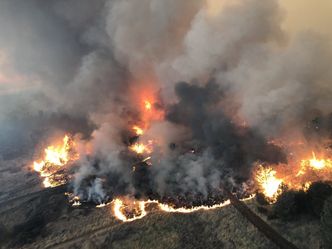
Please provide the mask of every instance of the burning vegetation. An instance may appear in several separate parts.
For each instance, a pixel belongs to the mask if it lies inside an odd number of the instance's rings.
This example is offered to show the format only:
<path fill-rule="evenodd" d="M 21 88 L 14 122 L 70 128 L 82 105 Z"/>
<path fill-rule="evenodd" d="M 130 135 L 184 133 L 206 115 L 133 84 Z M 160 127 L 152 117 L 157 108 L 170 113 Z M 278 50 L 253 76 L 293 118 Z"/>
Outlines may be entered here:
<path fill-rule="evenodd" d="M 290 160 L 288 164 L 286 164 L 267 166 L 259 165 L 255 173 L 255 178 L 258 189 L 266 198 L 271 203 L 276 202 L 281 193 L 286 190 L 297 190 L 307 191 L 312 183 L 320 181 L 332 181 L 332 176 L 331 159 L 327 157 L 323 158 L 317 158 L 315 152 L 311 152 L 311 157 L 306 157 L 303 159 L 295 160 L 294 158 Z"/>
<path fill-rule="evenodd" d="M 165 152 L 158 141 L 161 139 L 158 133 L 154 138 L 150 132 L 150 128 L 153 123 L 162 120 L 159 114 L 166 112 L 160 109 L 155 110 L 156 106 L 162 106 L 157 103 L 153 104 L 146 100 L 141 100 L 140 117 L 134 123 L 136 124 L 128 127 L 126 134 L 130 134 L 129 139 L 125 142 L 128 158 L 124 161 L 130 164 L 133 178 L 138 178 L 135 187 L 137 192 L 131 195 L 127 193 L 119 194 L 116 187 L 109 192 L 104 192 L 107 187 L 108 180 L 104 176 L 96 174 L 84 179 L 86 186 L 72 189 L 68 196 L 72 206 L 79 206 L 86 202 L 94 202 L 98 208 L 112 205 L 113 215 L 118 219 L 124 222 L 128 222 L 142 218 L 148 214 L 147 206 L 154 205 L 159 211 L 170 212 L 189 213 L 201 210 L 220 208 L 229 204 L 229 200 L 222 199 L 222 192 L 217 185 L 214 189 L 210 189 L 206 196 L 192 192 L 185 192 L 185 196 L 180 190 L 179 195 L 169 194 L 161 195 L 154 190 L 151 180 L 153 170 L 158 169 L 161 157 Z M 310 157 L 301 157 L 292 152 L 286 160 L 287 162 L 272 163 L 252 161 L 252 176 L 238 184 L 231 183 L 235 193 L 242 198 L 252 197 L 254 193 L 261 193 L 269 203 L 276 203 L 285 191 L 307 191 L 312 183 L 322 180 L 332 180 L 332 160 L 327 157 L 316 156 L 316 152 L 312 152 Z M 84 144 L 89 152 L 85 155 L 79 155 L 76 151 L 76 145 L 71 135 L 65 135 L 61 142 L 56 142 L 45 149 L 43 158 L 33 163 L 34 170 L 38 172 L 43 180 L 44 187 L 55 187 L 66 183 L 76 177 L 64 169 L 75 162 L 82 163 L 94 154 L 89 143 Z M 169 154 L 175 152 L 176 160 L 180 160 L 189 156 L 190 160 L 185 162 L 190 165 L 195 161 L 197 156 L 201 156 L 201 152 L 199 147 L 194 148 L 186 145 L 179 148 L 177 143 L 170 143 L 167 149 Z M 280 146 L 273 145 L 272 150 L 277 152 L 282 149 L 284 145 Z M 100 164 L 97 160 L 93 170 L 98 170 Z M 303 142 L 295 146 L 304 146 Z M 272 146 L 266 142 L 266 146 Z M 291 148 L 295 149 L 293 143 Z M 171 115 L 169 110 L 167 115 Z M 254 186 L 250 182 L 255 182 Z M 155 111 L 158 115 L 153 114 Z"/>
<path fill-rule="evenodd" d="M 29 103 L 20 118 L 12 117 L 6 124 L 6 128 L 15 122 L 27 139 L 28 148 L 40 143 L 40 137 L 61 132 L 69 133 L 53 141 L 42 151 L 42 155 L 31 165 L 40 176 L 44 187 L 54 187 L 68 183 L 68 198 L 75 207 L 91 202 L 100 207 L 113 204 L 113 214 L 123 222 L 143 218 L 148 212 L 146 207 L 153 204 L 163 211 L 184 213 L 220 207 L 228 203 L 220 189 L 223 184 L 241 199 L 260 193 L 272 205 L 288 191 L 302 191 L 306 193 L 316 181 L 332 181 L 332 167 L 331 140 L 332 134 L 331 73 L 332 55 L 326 42 L 312 34 L 287 40 L 288 35 L 283 29 L 282 12 L 277 0 L 250 0 L 228 1 L 209 0 L 187 1 L 167 1 L 161 0 L 129 1 L 113 0 L 82 3 L 82 8 L 89 11 L 89 15 L 76 13 L 75 1 L 52 6 L 42 5 L 40 13 L 46 13 L 45 28 L 42 16 L 32 15 L 31 34 L 21 37 L 35 37 L 41 41 L 33 52 L 19 51 L 0 48 L 0 63 L 8 72 L 0 73 L 0 80 L 7 82 L 36 76 L 36 87 L 23 99 L 4 100 L 5 103 L 19 103 L 17 108 Z M 27 56 L 28 60 L 16 62 L 21 72 L 29 72 L 26 77 L 16 77 L 17 72 L 8 65 L 21 54 Z M 14 20 L 7 25 L 19 25 L 26 22 Z M 30 30 L 23 27 L 10 29 L 6 26 L 3 30 Z M 38 61 L 29 68 L 24 68 L 31 61 Z M 35 10 L 35 5 L 28 9 L 23 4 L 22 9 Z M 46 32 L 34 29 L 40 25 Z M 7 40 L 4 44 L 16 44 Z M 38 70 L 29 71 L 37 65 Z M 40 58 L 29 58 L 39 54 Z M 131 20 L 138 20 L 135 26 Z M 15 37 L 18 44 L 22 40 Z"/>
<path fill-rule="evenodd" d="M 261 191 L 268 200 L 272 202 L 275 201 L 280 194 L 282 190 L 281 189 L 281 184 L 283 183 L 282 179 L 280 179 L 276 178 L 276 174 L 277 172 L 270 167 L 265 167 L 261 165 L 257 168 L 256 177 L 255 175 L 256 179 L 258 185 L 259 191 Z"/>
<path fill-rule="evenodd" d="M 33 165 L 33 170 L 39 173 L 42 179 L 43 179 L 43 183 L 44 187 L 54 187 L 65 184 L 68 181 L 67 176 L 65 173 L 65 167 L 69 164 L 78 159 L 79 155 L 74 152 L 74 147 L 75 145 L 73 140 L 69 135 L 65 135 L 62 140 L 62 141 L 49 146 L 44 150 L 44 155 L 42 159 L 34 162 Z"/>

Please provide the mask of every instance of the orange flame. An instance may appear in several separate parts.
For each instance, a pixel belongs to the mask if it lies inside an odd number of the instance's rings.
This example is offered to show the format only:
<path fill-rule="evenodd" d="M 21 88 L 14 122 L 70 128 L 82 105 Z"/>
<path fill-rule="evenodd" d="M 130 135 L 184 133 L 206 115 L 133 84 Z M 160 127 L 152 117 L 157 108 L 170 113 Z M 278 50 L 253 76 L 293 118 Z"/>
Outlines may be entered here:
<path fill-rule="evenodd" d="M 210 206 L 204 206 L 204 205 L 188 208 L 183 207 L 177 208 L 175 208 L 167 204 L 159 203 L 158 204 L 159 209 L 165 212 L 178 213 L 190 213 L 202 210 L 211 210 L 224 207 L 230 204 L 230 202 L 228 199 L 227 201 L 217 204 Z"/>
<path fill-rule="evenodd" d="M 322 171 L 331 170 L 332 168 L 332 160 L 330 159 L 317 159 L 315 152 L 312 152 L 312 158 L 308 159 L 305 159 L 301 160 L 301 165 L 300 169 L 296 175 L 298 178 L 298 176 L 302 176 L 308 174 L 308 171 L 313 170 L 319 172 L 317 171 Z"/>
<path fill-rule="evenodd" d="M 118 198 L 113 201 L 113 215 L 118 219 L 124 222 L 130 222 L 145 217 L 148 213 L 145 207 L 148 204 L 157 204 L 157 209 L 163 212 L 176 213 L 190 213 L 199 211 L 204 210 L 211 210 L 224 207 L 229 205 L 230 201 L 228 200 L 224 202 L 215 204 L 211 206 L 207 206 L 203 205 L 189 208 L 182 207 L 176 208 L 168 204 L 161 203 L 156 200 L 137 201 L 131 201 L 130 205 L 125 205 L 123 200 Z M 128 210 L 137 214 L 129 218 L 126 213 L 129 206 L 138 206 L 137 210 Z M 242 201 L 246 201 L 254 198 L 254 195 L 250 196 L 250 197 L 242 199 Z"/>
<path fill-rule="evenodd" d="M 268 201 L 272 203 L 276 201 L 278 197 L 282 192 L 281 185 L 282 185 L 288 189 L 299 190 L 307 191 L 312 183 L 316 181 L 332 181 L 332 160 L 329 158 L 317 158 L 315 152 L 312 152 L 312 156 L 306 159 L 296 160 L 293 153 L 292 158 L 289 160 L 288 165 L 275 165 L 267 167 L 259 166 L 256 172 L 256 181 L 258 185 L 258 189 L 264 194 Z"/>
<path fill-rule="evenodd" d="M 123 204 L 125 203 L 120 199 L 115 199 L 114 201 L 113 212 L 115 217 L 120 220 L 124 222 L 131 222 L 131 221 L 143 218 L 147 214 L 145 210 L 145 202 L 143 201 L 138 201 L 138 211 L 137 209 L 138 214 L 134 214 L 133 217 L 129 218 L 124 214 L 126 207 L 127 206 Z M 134 200 L 133 204 L 135 205 L 136 203 Z"/>
<path fill-rule="evenodd" d="M 144 103 L 145 109 L 149 111 L 151 110 L 152 106 L 151 102 L 147 100 L 145 100 Z"/>
<path fill-rule="evenodd" d="M 53 187 L 58 186 L 65 183 L 64 176 L 56 172 L 65 165 L 71 160 L 77 159 L 78 154 L 71 158 L 70 152 L 73 144 L 69 136 L 65 135 L 63 139 L 61 144 L 56 146 L 52 145 L 48 146 L 44 151 L 45 154 L 43 159 L 39 161 L 35 161 L 33 164 L 33 169 L 38 172 L 43 179 L 44 177 L 43 183 L 44 187 Z"/>
<path fill-rule="evenodd" d="M 312 159 L 309 160 L 309 166 L 316 170 L 320 170 L 326 168 L 332 168 L 332 160 L 328 159 L 317 159 L 316 156 L 314 152 L 312 152 Z M 306 160 L 302 160 L 301 164 L 306 166 L 307 162 Z"/>

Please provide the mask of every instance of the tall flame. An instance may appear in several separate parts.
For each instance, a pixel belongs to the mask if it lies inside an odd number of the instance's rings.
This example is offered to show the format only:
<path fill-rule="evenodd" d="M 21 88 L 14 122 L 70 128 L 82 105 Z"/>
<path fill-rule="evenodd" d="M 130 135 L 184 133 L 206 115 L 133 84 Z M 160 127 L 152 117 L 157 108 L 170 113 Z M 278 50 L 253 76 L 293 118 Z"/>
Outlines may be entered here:
<path fill-rule="evenodd" d="M 43 179 L 44 177 L 43 183 L 44 187 L 54 187 L 65 183 L 64 177 L 60 174 L 61 175 L 57 174 L 57 171 L 67 164 L 70 160 L 77 159 L 78 154 L 71 158 L 70 152 L 72 148 L 71 148 L 73 144 L 69 136 L 65 135 L 63 139 L 61 144 L 57 145 L 51 145 L 47 147 L 44 151 L 44 158 L 39 161 L 35 161 L 33 164 L 33 169 L 38 172 Z"/>
<path fill-rule="evenodd" d="M 277 172 L 270 167 L 266 168 L 260 165 L 257 171 L 256 178 L 257 183 L 258 181 L 259 187 L 260 189 L 270 202 L 275 202 L 280 193 L 280 187 L 283 181 L 283 180 L 277 178 L 276 175 Z"/>

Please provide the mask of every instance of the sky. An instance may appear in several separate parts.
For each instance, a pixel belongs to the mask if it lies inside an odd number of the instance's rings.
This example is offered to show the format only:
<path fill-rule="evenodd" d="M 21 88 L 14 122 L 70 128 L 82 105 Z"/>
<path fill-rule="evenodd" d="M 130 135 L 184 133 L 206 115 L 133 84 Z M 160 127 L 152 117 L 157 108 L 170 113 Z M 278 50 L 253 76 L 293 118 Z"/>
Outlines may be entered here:
<path fill-rule="evenodd" d="M 286 19 L 284 23 L 284 27 L 293 34 L 297 33 L 301 31 L 313 30 L 321 34 L 326 35 L 332 38 L 332 31 L 331 27 L 332 19 L 332 1 L 326 0 L 280 0 L 281 5 L 285 9 L 286 13 Z"/>

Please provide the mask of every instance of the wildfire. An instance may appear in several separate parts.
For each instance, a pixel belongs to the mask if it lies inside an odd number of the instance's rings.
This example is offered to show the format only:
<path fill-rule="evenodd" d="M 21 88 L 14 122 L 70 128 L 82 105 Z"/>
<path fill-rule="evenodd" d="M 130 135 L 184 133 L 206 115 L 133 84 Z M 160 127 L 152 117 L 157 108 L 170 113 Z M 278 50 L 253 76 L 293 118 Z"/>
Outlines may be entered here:
<path fill-rule="evenodd" d="M 277 198 L 280 194 L 281 192 L 280 187 L 283 182 L 283 180 L 277 178 L 276 175 L 277 172 L 270 167 L 266 168 L 260 165 L 257 171 L 256 178 L 257 183 L 258 181 L 259 187 L 260 189 L 270 202 L 275 202 Z"/>
<path fill-rule="evenodd" d="M 204 206 L 204 205 L 195 207 L 187 208 L 183 207 L 177 208 L 175 208 L 167 204 L 159 203 L 158 204 L 159 209 L 165 212 L 178 213 L 190 213 L 202 210 L 211 210 L 224 207 L 229 205 L 230 203 L 230 201 L 228 200 L 224 202 L 210 206 Z"/>
<path fill-rule="evenodd" d="M 231 202 L 228 200 L 224 202 L 215 204 L 211 206 L 207 206 L 203 205 L 189 208 L 181 207 L 177 208 L 165 203 L 161 203 L 157 200 L 135 201 L 131 201 L 127 199 L 124 201 L 118 198 L 113 201 L 113 215 L 118 219 L 124 222 L 130 222 L 142 218 L 148 214 L 146 210 L 146 205 L 151 204 L 156 204 L 157 209 L 163 212 L 174 213 L 191 213 L 203 210 L 211 210 L 224 207 L 230 205 Z M 247 198 L 241 200 L 246 201 L 251 199 L 255 196 L 253 195 Z"/>
<path fill-rule="evenodd" d="M 144 106 L 146 110 L 151 110 L 152 109 L 152 105 L 150 101 L 146 100 L 144 102 Z"/>
<path fill-rule="evenodd" d="M 109 203 L 102 203 L 96 206 L 96 208 L 100 208 L 105 207 L 111 204 L 111 202 L 107 202 Z"/>
<path fill-rule="evenodd" d="M 114 201 L 113 212 L 115 217 L 120 220 L 124 222 L 131 222 L 131 221 L 143 218 L 147 213 L 145 210 L 145 202 L 143 201 L 138 201 L 138 208 L 135 207 L 134 209 L 130 210 L 128 210 L 128 206 L 124 204 L 124 202 L 120 199 L 115 199 Z M 133 214 L 132 217 L 128 218 L 125 213 L 129 213 L 129 212 Z M 136 206 L 136 202 L 135 201 L 131 204 L 135 206 Z"/>
<path fill-rule="evenodd" d="M 301 166 L 304 167 L 310 167 L 315 170 L 321 170 L 325 168 L 332 168 L 332 160 L 328 159 L 317 159 L 315 154 L 316 153 L 312 152 L 312 158 L 308 160 L 302 160 L 301 162 Z"/>
<path fill-rule="evenodd" d="M 149 96 L 151 97 L 143 97 L 143 99 L 141 99 L 140 110 L 141 117 L 140 117 L 144 125 L 144 128 L 148 128 L 150 124 L 152 121 L 163 120 L 165 115 L 164 110 L 160 107 L 162 106 L 159 100 L 155 97 L 153 96 Z"/>
<path fill-rule="evenodd" d="M 44 177 L 43 183 L 44 187 L 53 187 L 61 185 L 65 183 L 64 175 L 57 172 L 71 160 L 76 159 L 77 155 L 76 155 L 71 158 L 71 153 L 73 142 L 69 136 L 65 135 L 63 139 L 61 144 L 57 145 L 51 145 L 47 147 L 44 151 L 44 158 L 39 161 L 35 161 L 33 164 L 33 169 L 38 172 L 43 179 Z"/>
<path fill-rule="evenodd" d="M 291 158 L 287 164 L 275 165 L 267 167 L 259 166 L 256 172 L 256 180 L 259 189 L 270 202 L 272 203 L 276 201 L 278 197 L 282 192 L 281 185 L 288 189 L 299 190 L 307 191 L 312 183 L 316 181 L 324 181 L 332 179 L 332 160 L 329 158 L 317 158 L 315 152 L 312 152 L 312 156 L 305 159 L 301 159 Z"/>
<path fill-rule="evenodd" d="M 135 143 L 129 147 L 129 149 L 138 154 L 148 154 L 152 153 L 153 140 L 149 140 L 147 144 L 139 143 Z"/>
<path fill-rule="evenodd" d="M 45 150 L 45 159 L 42 161 L 38 163 L 39 162 L 34 162 L 34 169 L 39 172 L 43 172 L 42 171 L 46 163 L 49 163 L 56 166 L 62 166 L 68 162 L 69 158 L 69 157 L 68 153 L 70 148 L 69 143 L 69 139 L 68 134 L 64 136 L 62 145 L 58 146 L 52 146 L 54 145 L 48 146 Z"/>
<path fill-rule="evenodd" d="M 76 201 L 74 201 L 72 205 L 74 207 L 81 206 L 81 202 L 78 200 Z"/>
<path fill-rule="evenodd" d="M 143 135 L 144 133 L 143 129 L 137 126 L 133 126 L 132 128 L 134 132 L 135 132 L 137 136 Z"/>
<path fill-rule="evenodd" d="M 146 146 L 144 144 L 140 143 L 137 143 L 133 144 L 131 147 L 130 145 L 130 149 L 138 154 L 141 154 L 145 152 L 146 148 Z"/>

